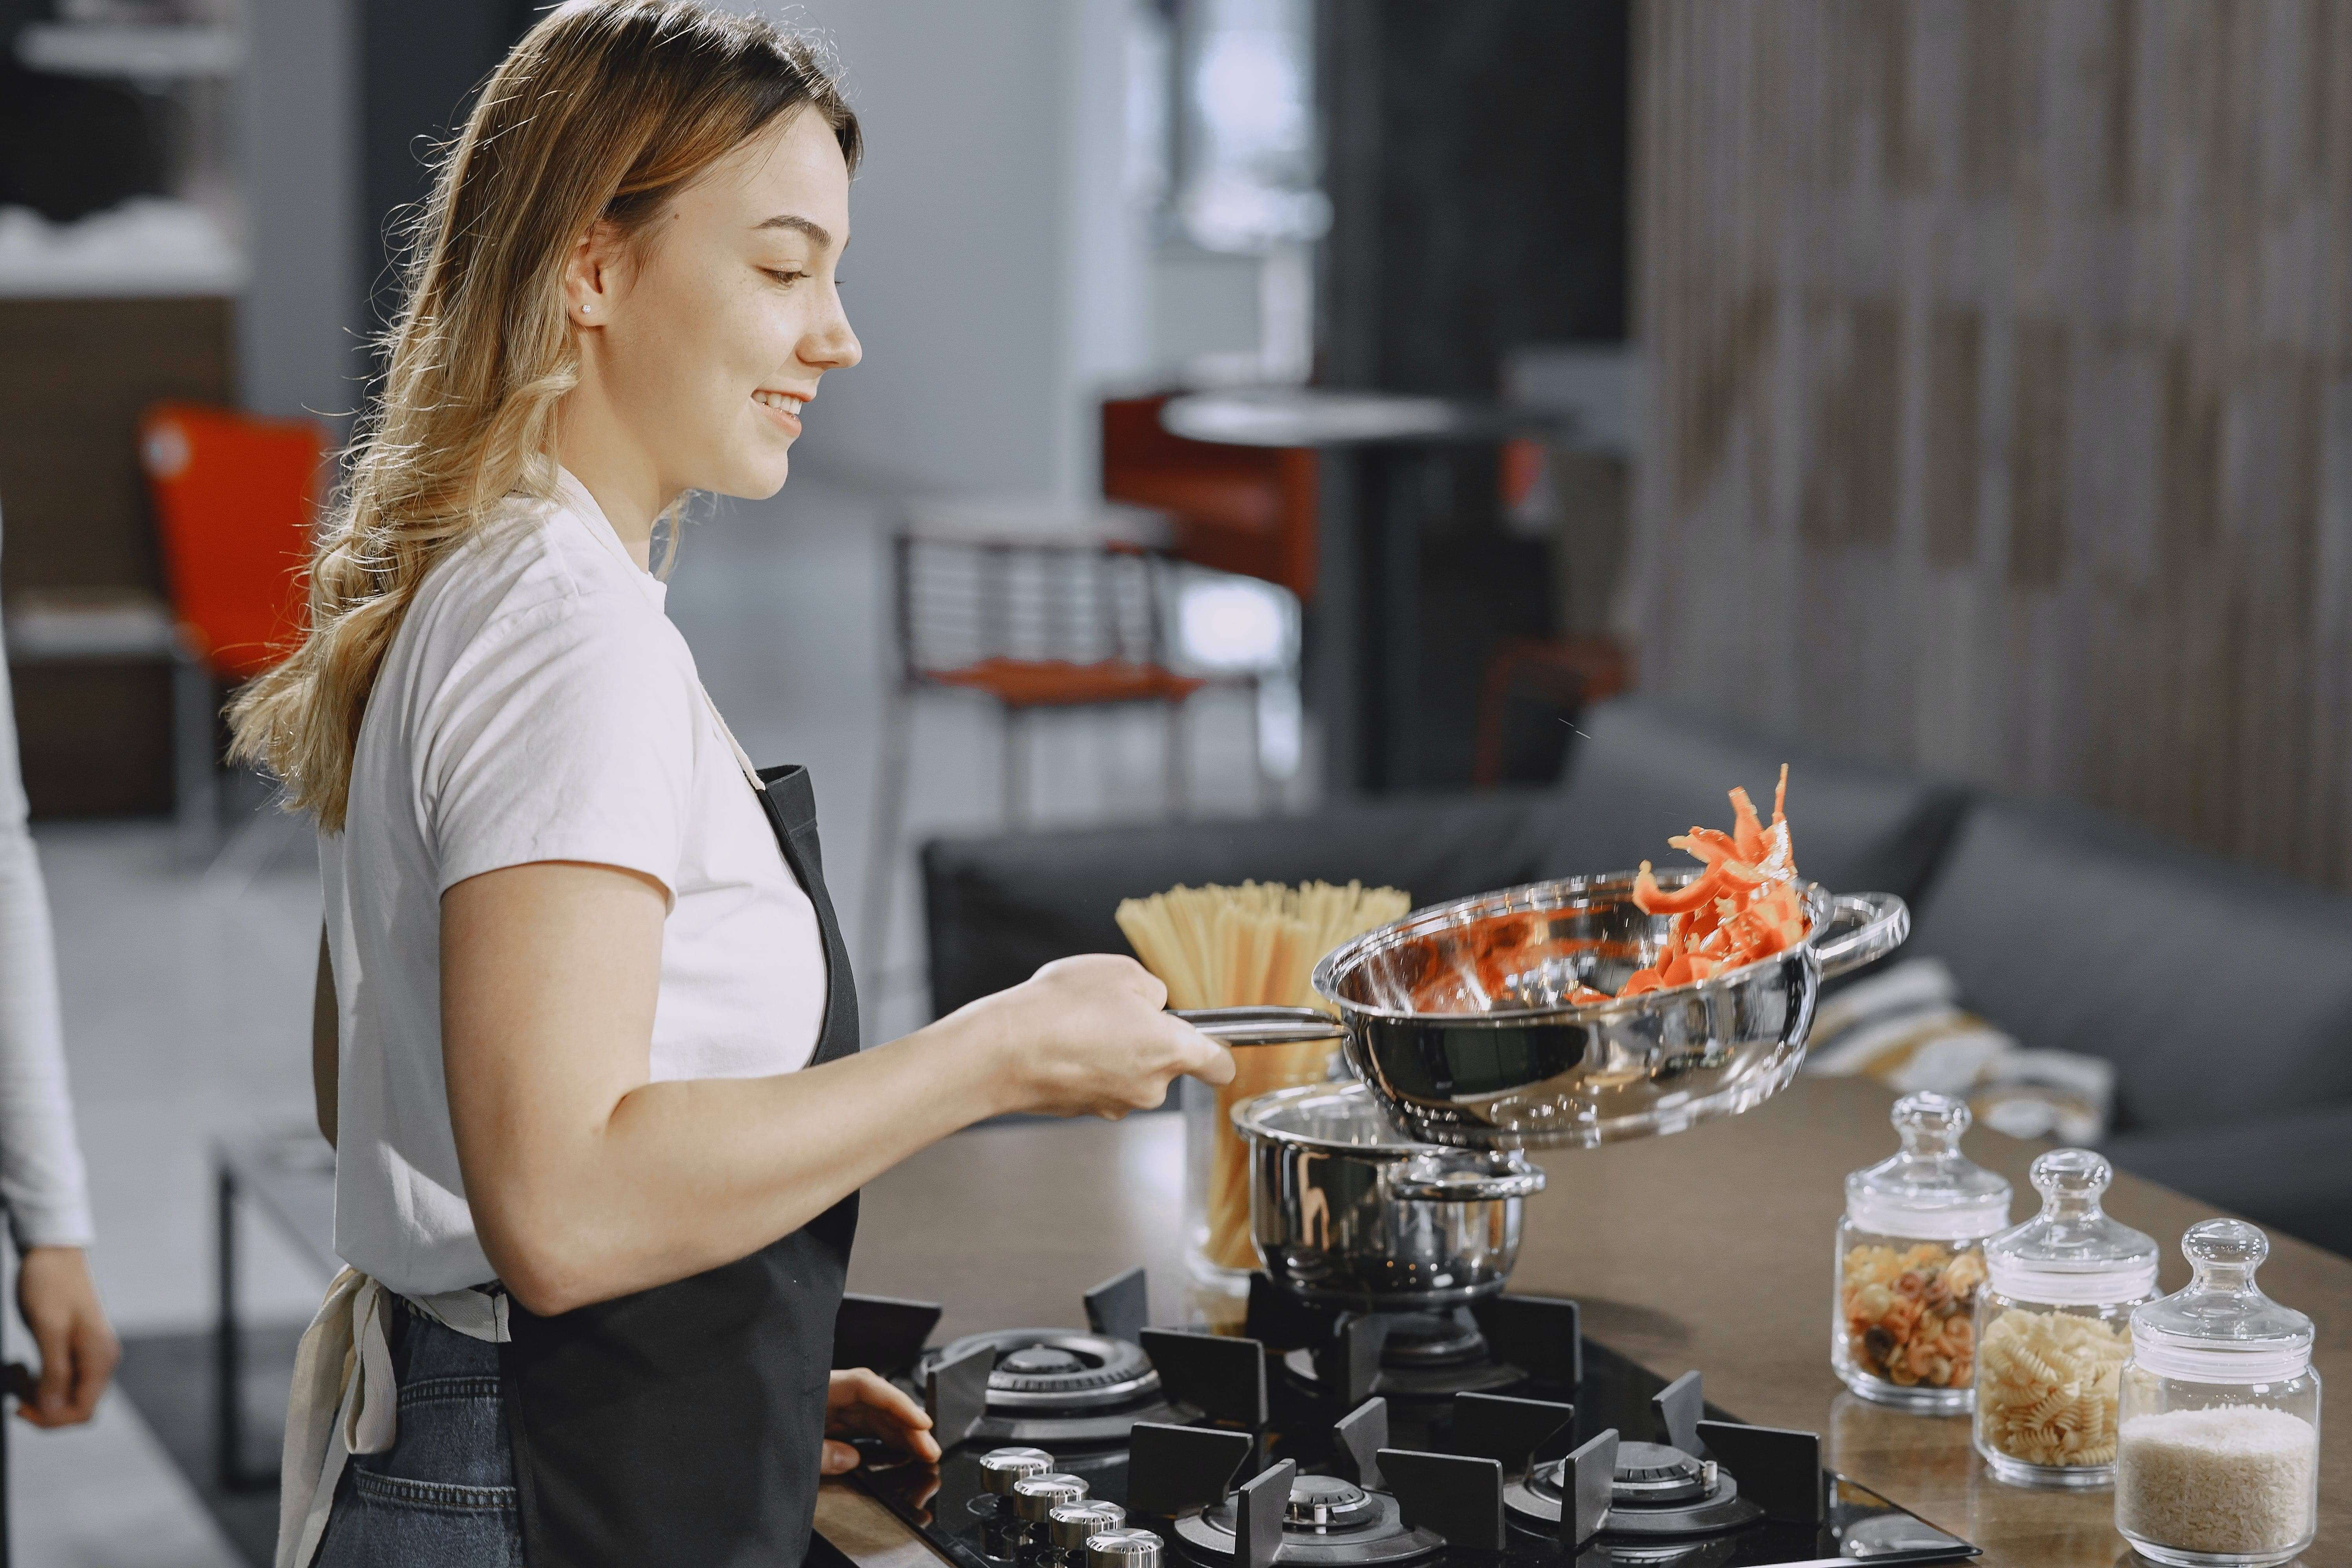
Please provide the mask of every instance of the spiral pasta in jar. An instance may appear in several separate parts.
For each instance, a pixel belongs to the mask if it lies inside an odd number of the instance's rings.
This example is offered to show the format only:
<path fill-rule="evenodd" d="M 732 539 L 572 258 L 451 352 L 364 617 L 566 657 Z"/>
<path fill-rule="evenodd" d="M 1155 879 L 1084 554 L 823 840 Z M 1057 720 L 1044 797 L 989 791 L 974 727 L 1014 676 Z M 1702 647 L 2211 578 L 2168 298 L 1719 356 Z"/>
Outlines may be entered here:
<path fill-rule="evenodd" d="M 1892 1117 L 1904 1146 L 1895 1156 L 1846 1178 L 1847 1208 L 1835 1235 L 1832 1367 L 1851 1391 L 1879 1403 L 1927 1413 L 1965 1411 L 1972 1398 L 1978 1362 L 1976 1304 L 1987 1275 L 1980 1239 L 2006 1226 L 2011 1192 L 2008 1182 L 1959 1156 L 1957 1144 L 1970 1118 L 1964 1101 L 1925 1092 L 1898 1100 Z"/>
<path fill-rule="evenodd" d="M 1996 1479 L 2016 1485 L 2075 1488 L 2106 1486 L 2114 1478 L 2118 1439 L 2118 1375 L 2131 1351 L 2131 1309 L 2155 1294 L 2158 1247 L 2152 1238 L 2104 1215 L 2100 1198 L 2113 1178 L 2107 1161 L 2087 1150 L 2060 1149 L 2037 1157 L 2029 1173 L 2044 1204 L 2039 1215 L 1985 1243 L 1988 1283 L 1979 1300 L 1974 1444 Z"/>

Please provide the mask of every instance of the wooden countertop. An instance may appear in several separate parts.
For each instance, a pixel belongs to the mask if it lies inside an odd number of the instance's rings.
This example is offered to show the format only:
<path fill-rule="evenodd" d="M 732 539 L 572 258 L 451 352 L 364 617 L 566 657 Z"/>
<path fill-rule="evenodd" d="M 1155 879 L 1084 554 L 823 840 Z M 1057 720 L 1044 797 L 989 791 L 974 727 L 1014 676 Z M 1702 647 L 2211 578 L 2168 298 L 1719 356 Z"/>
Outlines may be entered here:
<path fill-rule="evenodd" d="M 2034 1492 L 1993 1483 L 1970 1450 L 1967 1418 L 1906 1416 L 1853 1398 L 1828 1370 L 1832 1228 L 1843 1207 L 1843 1175 L 1893 1151 L 1886 1091 L 1862 1080 L 1804 1079 L 1758 1111 L 1669 1138 L 1540 1156 L 1551 1183 L 1530 1205 L 1512 1289 L 1578 1299 L 1586 1331 L 1667 1377 L 1702 1367 L 1710 1400 L 1751 1423 L 1821 1431 L 1832 1466 L 1986 1548 L 1981 1563 L 2029 1568 L 2108 1568 L 2135 1561 L 2113 1528 L 2111 1494 Z M 868 1186 L 849 1282 L 855 1291 L 944 1301 L 941 1336 L 1013 1325 L 1083 1326 L 1080 1292 L 1137 1262 L 1150 1269 L 1155 1321 L 1200 1315 L 1181 1265 L 1181 1124 L 1176 1116 L 1145 1116 L 1121 1123 L 1036 1124 L 974 1130 L 927 1151 Z M 2275 1235 L 2262 1284 L 2318 1322 L 2315 1364 L 2337 1399 L 2352 1397 L 2352 1261 Z M 864 1494 L 833 1484 L 819 1504 L 819 1529 L 865 1568 L 925 1568 L 932 1554 Z M 2352 1416 L 2323 1413 L 2319 1540 L 2302 1561 L 2309 1565 L 2352 1560 Z M 2220 1212 L 2155 1184 L 2119 1174 L 2106 1205 L 2115 1216 L 2156 1237 L 2164 1248 L 2163 1289 L 2187 1282 L 2177 1243 L 2186 1226 Z M 1972 1158 L 2004 1173 L 2030 1198 L 2025 1168 L 2042 1146 L 1979 1129 L 1965 1144 Z"/>

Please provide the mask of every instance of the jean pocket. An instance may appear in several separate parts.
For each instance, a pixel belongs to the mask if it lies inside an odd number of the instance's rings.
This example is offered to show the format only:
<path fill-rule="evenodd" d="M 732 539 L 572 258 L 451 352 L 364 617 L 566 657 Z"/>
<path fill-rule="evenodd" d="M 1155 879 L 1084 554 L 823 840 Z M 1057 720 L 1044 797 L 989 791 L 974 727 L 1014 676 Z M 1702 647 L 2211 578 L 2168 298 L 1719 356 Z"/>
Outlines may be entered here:
<path fill-rule="evenodd" d="M 466 1492 L 503 1489 L 510 1492 L 515 1479 L 507 1422 L 496 1379 L 468 1375 L 425 1378 L 404 1384 L 400 1389 L 397 1434 L 391 1449 L 382 1454 L 357 1457 L 352 1463 L 357 1473 L 375 1479 L 457 1488 Z"/>
<path fill-rule="evenodd" d="M 314 1568 L 412 1568 L 427 1563 L 437 1568 L 523 1568 L 524 1559 L 516 1489 L 510 1486 L 474 1486 L 423 1481 L 357 1469 L 349 1472 L 347 1489 L 339 1496 Z"/>

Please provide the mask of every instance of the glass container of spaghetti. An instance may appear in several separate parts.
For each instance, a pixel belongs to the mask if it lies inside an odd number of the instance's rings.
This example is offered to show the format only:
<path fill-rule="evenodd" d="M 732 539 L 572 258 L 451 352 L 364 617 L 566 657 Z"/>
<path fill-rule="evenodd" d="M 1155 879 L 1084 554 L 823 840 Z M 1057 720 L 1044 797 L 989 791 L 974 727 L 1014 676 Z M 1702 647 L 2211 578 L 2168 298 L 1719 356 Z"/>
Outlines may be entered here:
<path fill-rule="evenodd" d="M 1971 1163 L 1958 1152 L 1971 1116 L 1965 1100 L 1923 1091 L 1897 1100 L 1891 1118 L 1903 1144 L 1896 1155 L 1846 1177 L 1846 1210 L 1837 1227 L 1833 1258 L 1832 1367 L 1851 1391 L 1874 1402 L 1917 1413 L 1947 1414 L 1966 1412 L 1972 1405 L 1975 1356 L 1974 1307 L 1986 1273 L 1981 1239 L 2008 1226 L 2011 1188 L 2005 1179 Z"/>
<path fill-rule="evenodd" d="M 1251 1179 L 1247 1142 L 1232 1124 L 1232 1110 L 1248 1100 L 1279 1089 L 1324 1083 L 1338 1075 L 1339 1041 L 1291 1046 L 1255 1047 L 1234 1052 L 1236 1073 L 1234 1082 L 1218 1089 L 1187 1077 L 1181 1080 L 1186 1162 L 1185 1235 L 1187 1268 L 1197 1283 L 1216 1290 L 1245 1294 L 1249 1275 L 1262 1265 L 1253 1237 L 1250 1207 Z"/>
<path fill-rule="evenodd" d="M 1118 906 L 1118 921 L 1145 965 L 1168 986 L 1170 1005 L 1182 1009 L 1265 1005 L 1324 1007 L 1310 981 L 1317 961 L 1350 939 L 1404 916 L 1411 900 L 1396 889 L 1312 883 L 1298 888 L 1252 882 L 1234 887 L 1181 888 Z M 1241 1298 L 1260 1262 L 1252 1234 L 1250 1149 L 1231 1121 L 1234 1106 L 1264 1093 L 1327 1081 L 1339 1072 L 1339 1040 L 1253 1047 L 1234 1052 L 1235 1077 L 1222 1088 L 1181 1079 L 1186 1142 L 1185 1255 L 1193 1280 L 1211 1292 Z"/>
<path fill-rule="evenodd" d="M 2315 1336 L 2313 1320 L 2266 1297 L 2253 1279 L 2270 1247 L 2261 1229 L 2242 1220 L 2215 1219 L 2189 1227 L 2181 1246 L 2194 1276 L 2186 1289 L 2138 1306 L 2131 1318 L 2131 1354 L 2120 1372 L 2116 1526 L 2142 1559 L 2179 1568 L 2261 1568 L 2289 1562 L 2312 1545 L 2316 1525 L 2321 1386 L 2310 1363 Z"/>
<path fill-rule="evenodd" d="M 1974 1445 L 1996 1479 L 2013 1485 L 2063 1488 L 2095 1488 L 2112 1483 L 2116 1452 L 2118 1373 L 2129 1352 L 2132 1309 L 2156 1294 L 2158 1249 L 2153 1238 L 2104 1215 L 2100 1201 L 2113 1176 L 2108 1161 L 2085 1149 L 2058 1149 L 2037 1157 L 2029 1176 L 2043 1201 L 2039 1215 L 1984 1242 L 1987 1278 L 1977 1300 Z"/>

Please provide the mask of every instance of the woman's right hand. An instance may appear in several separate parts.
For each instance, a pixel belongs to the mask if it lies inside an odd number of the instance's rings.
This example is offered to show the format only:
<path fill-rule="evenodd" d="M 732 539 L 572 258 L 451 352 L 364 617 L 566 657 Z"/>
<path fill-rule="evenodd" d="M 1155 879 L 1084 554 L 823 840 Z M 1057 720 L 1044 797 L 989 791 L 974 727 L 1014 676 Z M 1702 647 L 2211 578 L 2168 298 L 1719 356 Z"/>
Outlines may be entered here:
<path fill-rule="evenodd" d="M 1229 1050 L 1165 1010 L 1166 986 L 1134 960 L 1115 955 L 1094 954 L 1061 959 L 1041 968 L 1028 982 L 971 1003 L 959 1018 L 982 1031 L 1002 1066 L 1009 1110 L 1059 1116 L 1092 1114 L 1113 1120 L 1162 1104 L 1172 1078 L 1188 1074 L 1213 1085 L 1231 1081 L 1235 1068 Z"/>

